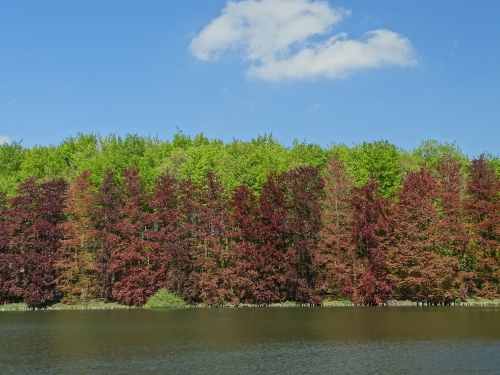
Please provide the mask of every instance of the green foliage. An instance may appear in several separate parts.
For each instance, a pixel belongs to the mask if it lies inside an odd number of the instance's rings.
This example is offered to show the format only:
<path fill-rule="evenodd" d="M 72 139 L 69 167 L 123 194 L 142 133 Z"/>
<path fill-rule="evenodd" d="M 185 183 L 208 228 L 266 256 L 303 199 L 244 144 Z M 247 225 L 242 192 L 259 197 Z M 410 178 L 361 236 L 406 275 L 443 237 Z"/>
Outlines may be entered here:
<path fill-rule="evenodd" d="M 41 180 L 46 180 L 64 178 L 68 178 L 69 161 L 65 156 L 62 148 L 51 145 L 47 147 L 43 146 L 36 146 L 31 149 L 27 149 L 24 156 L 24 159 L 20 167 L 19 178 L 22 182 L 32 176 L 34 176 Z"/>
<path fill-rule="evenodd" d="M 156 292 L 145 305 L 144 307 L 149 308 L 182 308 L 188 306 L 184 300 L 169 291 L 165 288 L 162 288 Z"/>
<path fill-rule="evenodd" d="M 24 157 L 25 149 L 17 142 L 13 142 L 9 144 L 4 143 L 0 145 L 0 164 L 4 172 L 9 173 L 18 172 L 21 166 Z"/>
<path fill-rule="evenodd" d="M 418 147 L 412 151 L 412 156 L 416 157 L 419 161 L 419 164 L 426 164 L 428 167 L 433 168 L 438 164 L 443 157 L 449 157 L 458 162 L 465 167 L 469 162 L 467 156 L 463 154 L 456 142 L 448 143 L 449 142 L 441 143 L 435 140 L 425 140 L 427 141 L 422 141 Z"/>
<path fill-rule="evenodd" d="M 272 135 L 260 136 L 250 141 L 241 141 L 235 140 L 225 144 L 219 140 L 210 140 L 202 135 L 197 135 L 193 141 L 181 133 L 173 137 L 175 147 L 169 156 L 162 163 L 159 168 L 160 172 L 167 170 L 176 178 L 189 179 L 198 184 L 202 184 L 207 171 L 211 170 L 220 176 L 224 187 L 229 190 L 245 184 L 256 193 L 266 180 L 268 175 L 272 171 L 282 172 L 294 167 L 305 166 L 320 166 L 326 161 L 326 154 L 320 146 L 303 142 L 294 141 L 292 147 L 287 148 L 274 139 Z"/>
<path fill-rule="evenodd" d="M 344 144 L 334 144 L 330 152 L 332 156 L 335 156 L 344 163 L 349 174 L 355 177 L 355 186 L 364 186 L 371 178 L 375 178 L 380 184 L 380 189 L 384 197 L 394 197 L 397 190 L 401 185 L 400 154 L 396 146 L 384 140 L 369 143 L 365 142 L 350 148 Z"/>
<path fill-rule="evenodd" d="M 189 158 L 188 152 L 182 148 L 176 148 L 170 152 L 170 156 L 165 159 L 164 160 L 161 165 L 157 168 L 160 173 L 166 171 L 177 180 L 180 180 L 182 177 L 182 173 L 184 165 L 188 162 Z"/>
<path fill-rule="evenodd" d="M 359 144 L 350 147 L 344 144 L 334 144 L 328 148 L 323 148 L 318 145 L 296 140 L 288 148 L 276 140 L 272 134 L 259 136 L 248 141 L 234 140 L 226 143 L 218 139 L 209 139 L 201 133 L 192 137 L 179 130 L 171 140 L 161 140 L 157 137 L 145 137 L 130 133 L 123 137 L 112 134 L 104 136 L 97 134 L 79 134 L 65 138 L 59 145 L 39 146 L 24 148 L 17 142 L 0 145 L 0 192 L 6 192 L 10 198 L 20 182 L 34 175 L 40 182 L 61 178 L 69 182 L 86 170 L 92 173 L 92 182 L 97 189 L 101 185 L 105 171 L 112 170 L 118 182 L 123 179 L 123 170 L 130 168 L 138 168 L 147 190 L 151 189 L 156 178 L 166 170 L 177 179 L 189 179 L 201 185 L 208 169 L 220 176 L 223 187 L 228 191 L 245 184 L 257 195 L 271 170 L 278 173 L 299 167 L 324 167 L 327 160 L 335 156 L 344 163 L 349 174 L 355 177 L 355 186 L 362 186 L 375 177 L 381 185 L 380 190 L 385 197 L 392 198 L 407 174 L 416 170 L 425 163 L 432 168 L 445 156 L 450 156 L 465 166 L 470 162 L 455 143 L 440 143 L 434 140 L 426 140 L 410 153 L 384 140 Z M 500 174 L 500 159 L 487 153 L 486 159 Z"/>
<path fill-rule="evenodd" d="M 25 303 L 10 303 L 12 304 L 8 304 L 0 305 L 0 311 L 19 311 L 28 310 L 29 308 L 27 304 Z"/>
<path fill-rule="evenodd" d="M 71 180 L 86 170 L 92 173 L 92 182 L 97 188 L 101 185 L 105 170 L 112 170 L 119 181 L 123 178 L 123 170 L 129 168 L 138 168 L 148 190 L 152 187 L 156 178 L 163 172 L 168 171 L 177 179 L 189 179 L 198 184 L 202 183 L 208 169 L 220 175 L 223 186 L 229 191 L 243 184 L 249 186 L 254 192 L 258 191 L 271 171 L 281 172 L 298 166 L 321 166 L 327 158 L 327 153 L 318 145 L 294 141 L 291 147 L 285 147 L 270 135 L 263 135 L 249 141 L 234 140 L 228 143 L 199 134 L 193 138 L 178 131 L 170 142 L 161 140 L 156 137 L 142 137 L 135 134 L 127 134 L 124 138 L 113 134 L 102 136 L 98 134 L 78 134 L 74 137 L 68 137 L 57 146 L 36 146 L 25 149 L 18 143 L 0 146 L 0 161 L 4 172 L 0 177 L 0 190 L 12 195 L 19 182 L 33 176 L 42 181 L 59 178 Z"/>
<path fill-rule="evenodd" d="M 17 142 L 13 142 L 10 144 L 0 144 L 0 166 L 1 170 L 0 177 L 0 192 L 4 192 L 9 194 L 10 198 L 18 185 L 17 174 L 18 174 L 25 155 L 25 149 Z"/>
<path fill-rule="evenodd" d="M 221 175 L 223 184 L 231 190 L 240 185 L 246 185 L 255 192 L 262 186 L 271 170 L 282 171 L 286 168 L 286 149 L 271 136 L 264 135 L 252 140 L 248 142 L 233 140 L 232 143 L 225 145 L 217 172 Z"/>
<path fill-rule="evenodd" d="M 400 173 L 403 180 L 407 177 L 409 173 L 413 172 L 417 172 L 420 168 L 421 164 L 418 158 L 407 151 L 403 149 L 399 149 L 399 163 Z"/>
<path fill-rule="evenodd" d="M 484 153 L 484 157 L 487 163 L 492 167 L 495 172 L 496 177 L 500 177 L 500 156 L 491 154 L 492 153 Z"/>

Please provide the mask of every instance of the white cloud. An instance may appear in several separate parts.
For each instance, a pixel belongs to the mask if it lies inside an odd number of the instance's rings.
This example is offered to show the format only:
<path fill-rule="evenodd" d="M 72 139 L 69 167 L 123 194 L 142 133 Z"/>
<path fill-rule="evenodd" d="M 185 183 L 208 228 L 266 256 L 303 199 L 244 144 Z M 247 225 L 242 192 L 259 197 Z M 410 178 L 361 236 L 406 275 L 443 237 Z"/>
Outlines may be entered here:
<path fill-rule="evenodd" d="M 11 143 L 11 139 L 8 136 L 4 135 L 0 135 L 0 145 L 5 144 L 9 144 Z"/>
<path fill-rule="evenodd" d="M 294 80 L 320 76 L 331 78 L 340 78 L 345 77 L 355 70 L 385 66 L 410 66 L 416 63 L 413 48 L 408 39 L 394 32 L 387 30 L 376 30 L 367 33 L 364 40 L 349 40 L 344 33 L 331 37 L 327 37 L 334 26 L 351 13 L 347 10 L 331 7 L 327 1 L 304 0 L 244 0 L 239 2 L 229 1 L 219 17 L 211 21 L 192 41 L 189 48 L 196 57 L 203 60 L 217 60 L 225 51 L 237 51 L 242 54 L 242 58 L 251 62 L 247 75 L 269 81 Z M 326 40 L 314 43 L 310 41 L 312 36 L 325 35 Z"/>

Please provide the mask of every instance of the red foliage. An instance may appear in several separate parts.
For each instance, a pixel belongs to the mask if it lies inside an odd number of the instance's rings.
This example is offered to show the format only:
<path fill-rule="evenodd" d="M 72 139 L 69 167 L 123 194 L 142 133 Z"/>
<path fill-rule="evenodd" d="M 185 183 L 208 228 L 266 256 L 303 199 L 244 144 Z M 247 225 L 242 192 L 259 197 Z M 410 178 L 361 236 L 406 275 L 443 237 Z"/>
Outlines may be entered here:
<path fill-rule="evenodd" d="M 5 194 L 0 193 L 0 304 L 7 303 L 10 297 L 14 294 L 12 289 L 14 285 L 11 284 L 14 280 L 12 273 L 12 265 L 14 262 L 14 255 L 9 250 L 9 246 L 8 221 L 7 200 Z"/>
<path fill-rule="evenodd" d="M 337 159 L 333 159 L 329 163 L 324 177 L 325 185 L 325 196 L 322 202 L 323 206 L 322 225 L 319 244 L 321 272 L 323 284 L 321 288 L 324 293 L 332 293 L 338 298 L 343 297 L 355 301 L 359 301 L 359 285 L 364 266 L 362 258 L 358 257 L 356 244 L 353 240 L 353 214 L 351 197 L 353 188 L 353 178 L 348 177 L 344 164 Z"/>
<path fill-rule="evenodd" d="M 195 263 L 198 241 L 196 237 L 197 209 L 196 203 L 197 187 L 189 181 L 177 183 L 174 187 L 172 178 L 168 176 L 162 176 L 157 182 L 155 189 L 155 198 L 152 203 L 152 207 L 156 209 L 155 222 L 158 227 L 158 236 L 156 240 L 159 242 L 159 262 L 165 271 L 165 286 L 172 292 L 180 296 L 185 300 L 191 302 L 199 302 L 199 275 L 196 271 Z M 158 282 L 162 282 L 160 269 L 157 272 Z"/>
<path fill-rule="evenodd" d="M 280 302 L 286 300 L 286 289 L 285 285 L 286 279 L 286 261 L 285 257 L 287 245 L 286 226 L 287 215 L 286 208 L 286 187 L 282 182 L 279 175 L 275 173 L 271 173 L 262 188 L 258 203 L 259 224 L 256 229 L 257 229 L 256 235 L 259 241 L 257 245 L 258 259 L 260 264 L 258 266 L 259 277 L 254 294 L 256 300 L 262 303 Z"/>
<path fill-rule="evenodd" d="M 469 270 L 472 268 L 470 255 L 468 251 L 469 237 L 466 232 L 464 225 L 466 221 L 466 216 L 462 200 L 465 178 L 461 170 L 461 164 L 450 158 L 443 158 L 436 167 L 437 174 L 436 179 L 438 189 L 437 192 L 439 215 L 440 218 L 439 223 L 440 240 L 444 247 L 438 250 L 442 255 L 451 256 L 456 256 L 460 261 L 463 270 Z"/>
<path fill-rule="evenodd" d="M 478 289 L 478 295 L 489 298 L 500 296 L 500 182 L 491 166 L 481 157 L 472 161 L 468 169 L 469 174 L 466 192 L 465 208 L 470 221 L 467 226 L 472 241 L 476 264 L 474 280 Z"/>
<path fill-rule="evenodd" d="M 319 277 L 317 267 L 318 260 L 317 248 L 321 226 L 321 209 L 320 205 L 324 184 L 317 168 L 310 168 L 302 167 L 282 173 L 287 189 L 287 202 L 286 231 L 290 239 L 289 246 L 286 250 L 287 271 L 286 276 L 287 284 L 286 289 L 288 294 L 287 298 L 294 301 L 313 304 L 318 304 L 322 301 L 316 294 L 316 282 Z"/>
<path fill-rule="evenodd" d="M 157 203 L 153 203 L 156 209 L 157 221 L 159 224 L 161 240 L 160 247 L 163 252 L 165 252 L 164 257 L 168 258 L 169 265 L 167 275 L 166 285 L 169 290 L 182 297 L 185 301 L 192 302 L 200 302 L 199 279 L 199 274 L 195 266 L 197 244 L 199 243 L 195 235 L 196 231 L 196 224 L 198 219 L 196 201 L 197 187 L 189 181 L 186 181 L 178 183 L 175 197 L 176 201 L 174 207 L 167 203 L 165 213 Z M 161 228 L 165 228 L 163 234 Z M 169 198 L 163 197 L 164 200 Z M 158 187 L 154 191 L 158 191 Z"/>
<path fill-rule="evenodd" d="M 142 304 L 162 286 L 190 302 L 221 303 L 268 303 L 288 300 L 313 304 L 321 303 L 318 293 L 349 299 L 358 304 L 379 304 L 391 297 L 433 302 L 447 302 L 472 292 L 485 297 L 500 297 L 500 182 L 491 166 L 481 157 L 470 164 L 466 181 L 458 162 L 444 157 L 432 173 L 425 168 L 409 174 L 392 205 L 380 193 L 376 181 L 355 188 L 341 161 L 331 160 L 323 179 L 316 168 L 300 168 L 280 173 L 271 173 L 257 196 L 245 186 L 237 187 L 229 198 L 215 173 L 208 172 L 201 187 L 187 181 L 179 182 L 166 173 L 156 180 L 153 192 L 146 192 L 138 170 L 126 170 L 121 185 L 115 184 L 113 172 L 108 171 L 97 194 L 93 192 L 89 173 L 85 172 L 76 178 L 70 190 L 62 180 L 38 184 L 33 177 L 21 184 L 13 199 L 0 195 L 0 303 L 24 300 L 31 306 L 43 305 L 56 300 L 60 290 L 68 302 L 89 296 L 109 297 L 128 304 Z"/>
<path fill-rule="evenodd" d="M 449 302 L 460 296 L 464 297 L 464 286 L 458 260 L 454 257 L 439 253 L 443 246 L 442 237 L 439 230 L 439 216 L 437 208 L 439 186 L 425 167 L 420 170 L 409 174 L 398 194 L 398 200 L 392 212 L 392 231 L 389 236 L 387 242 L 388 253 L 386 262 L 389 273 L 387 277 L 391 284 L 395 298 L 434 302 Z"/>
<path fill-rule="evenodd" d="M 199 192 L 197 203 L 197 220 L 195 228 L 196 237 L 199 241 L 197 245 L 193 250 L 193 254 L 194 266 L 199 276 L 199 296 L 201 300 L 208 304 L 219 303 L 234 299 L 228 287 L 229 275 L 229 264 L 227 247 L 228 217 L 227 199 L 223 196 L 223 189 L 220 180 L 213 172 L 209 171 L 206 176 L 205 181 Z"/>
<path fill-rule="evenodd" d="M 358 256 L 365 259 L 365 268 L 361 277 L 361 282 L 359 288 L 361 291 L 353 302 L 372 305 L 376 305 L 385 302 L 390 298 L 392 291 L 386 277 L 385 267 L 386 249 L 381 245 L 381 241 L 391 229 L 387 218 L 389 203 L 379 192 L 379 185 L 373 179 L 364 186 L 354 188 L 352 201 L 353 217 L 353 241 L 357 248 Z"/>
<path fill-rule="evenodd" d="M 57 289 L 64 294 L 63 302 L 73 302 L 90 297 L 95 297 L 98 290 L 97 279 L 95 273 L 95 252 L 96 240 L 98 232 L 95 228 L 96 200 L 90 180 L 91 173 L 85 171 L 76 177 L 73 184 L 65 195 L 65 206 L 63 210 L 69 220 L 59 225 L 64 234 L 64 238 L 61 242 L 61 246 L 58 259 L 55 263 L 58 275 L 57 280 Z"/>
<path fill-rule="evenodd" d="M 262 302 L 259 298 L 256 288 L 259 282 L 261 264 L 264 264 L 263 254 L 257 250 L 260 248 L 259 243 L 258 234 L 260 230 L 259 214 L 256 195 L 246 186 L 240 186 L 234 190 L 230 203 L 231 211 L 229 220 L 231 231 L 228 235 L 230 236 L 228 254 L 230 269 L 229 281 L 232 298 L 231 302 L 238 305 L 240 302 L 251 303 L 258 303 Z"/>
<path fill-rule="evenodd" d="M 116 226 L 116 232 L 118 236 L 115 247 L 111 249 L 111 266 L 110 270 L 114 275 L 115 279 L 112 292 L 113 298 L 121 302 L 138 305 L 145 303 L 155 291 L 155 286 L 151 279 L 152 267 L 150 256 L 157 244 L 148 238 L 148 231 L 152 229 L 153 215 L 147 211 L 150 197 L 144 190 L 142 180 L 139 176 L 137 169 L 131 169 L 124 172 L 124 178 L 120 191 L 120 199 L 123 205 L 118 208 L 120 216 Z"/>
<path fill-rule="evenodd" d="M 152 230 L 147 233 L 148 238 L 156 243 L 151 252 L 149 257 L 151 265 L 151 276 L 153 287 L 156 290 L 167 285 L 171 291 L 181 295 L 182 291 L 183 280 L 178 280 L 175 276 L 175 268 L 182 267 L 178 262 L 179 256 L 183 251 L 183 240 L 186 236 L 186 227 L 184 224 L 186 214 L 180 206 L 179 188 L 173 177 L 168 174 L 163 174 L 156 180 L 154 190 L 153 198 L 151 202 L 151 207 L 154 211 L 153 224 Z M 172 275 L 172 268 L 174 268 L 174 272 Z M 190 232 L 188 228 L 187 235 Z"/>
<path fill-rule="evenodd" d="M 329 162 L 327 172 L 324 177 L 326 197 L 323 202 L 323 227 L 321 231 L 321 238 L 320 247 L 324 278 L 326 282 L 326 289 L 337 297 L 347 298 L 357 304 L 379 304 L 385 302 L 391 295 L 391 289 L 386 279 L 385 262 L 386 250 L 380 243 L 390 229 L 387 217 L 389 202 L 379 193 L 378 184 L 373 180 L 361 187 L 354 187 L 352 178 L 348 177 L 344 166 L 338 159 L 334 159 Z"/>
<path fill-rule="evenodd" d="M 98 230 L 97 236 L 98 240 L 96 246 L 95 260 L 96 266 L 96 275 L 99 286 L 99 296 L 108 299 L 112 297 L 112 286 L 114 282 L 114 276 L 111 267 L 111 258 L 112 250 L 119 241 L 119 236 L 116 227 L 120 219 L 120 213 L 119 209 L 121 205 L 118 188 L 114 180 L 114 174 L 111 170 L 107 170 L 104 176 L 104 180 L 97 195 L 96 229 Z"/>
<path fill-rule="evenodd" d="M 261 303 L 267 303 L 288 300 L 316 304 L 320 301 L 315 292 L 315 285 L 318 274 L 316 268 L 318 235 L 321 223 L 320 214 L 320 201 L 323 183 L 316 168 L 299 168 L 281 174 L 271 173 L 263 186 L 258 202 L 258 210 L 253 210 L 258 216 L 258 221 L 254 222 L 252 218 L 246 218 L 241 215 L 242 206 L 241 197 L 239 203 L 239 220 L 245 219 L 252 223 L 250 229 L 254 236 L 253 242 L 246 240 L 244 250 L 245 258 L 250 257 L 253 263 L 248 267 L 258 273 L 252 299 Z M 245 192 L 241 189 L 240 194 Z"/>
<path fill-rule="evenodd" d="M 3 240 L 8 264 L 8 282 L 2 287 L 4 295 L 3 299 L 15 299 L 22 298 L 30 306 L 40 306 L 56 299 L 55 286 L 55 273 L 54 263 L 57 259 L 58 251 L 62 234 L 59 224 L 63 221 L 63 195 L 67 187 L 66 182 L 59 180 L 38 184 L 33 177 L 20 184 L 16 196 L 9 201 L 10 209 L 4 210 L 4 222 L 3 230 L 7 237 L 7 244 Z"/>

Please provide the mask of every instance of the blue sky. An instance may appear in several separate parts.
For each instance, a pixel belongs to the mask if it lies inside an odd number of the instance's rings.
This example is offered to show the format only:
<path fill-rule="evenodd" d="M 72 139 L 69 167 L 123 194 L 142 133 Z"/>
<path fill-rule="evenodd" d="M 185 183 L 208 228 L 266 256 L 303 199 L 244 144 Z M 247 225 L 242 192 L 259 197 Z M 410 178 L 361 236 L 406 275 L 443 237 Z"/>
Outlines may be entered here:
<path fill-rule="evenodd" d="M 57 144 L 68 136 L 83 132 L 154 135 L 167 140 L 180 128 L 184 133 L 192 135 L 202 132 L 209 137 L 229 141 L 234 138 L 245 140 L 268 132 L 288 146 L 295 138 L 326 146 L 332 142 L 356 143 L 386 139 L 400 147 L 411 149 L 427 138 L 449 143 L 455 140 L 467 155 L 476 156 L 485 150 L 498 155 L 498 128 L 500 124 L 500 52 L 499 1 L 429 1 L 371 0 L 341 1 L 289 0 L 236 1 L 229 3 L 225 0 L 143 1 L 17 1 L 0 3 L 0 141 L 21 141 L 24 146 Z"/>

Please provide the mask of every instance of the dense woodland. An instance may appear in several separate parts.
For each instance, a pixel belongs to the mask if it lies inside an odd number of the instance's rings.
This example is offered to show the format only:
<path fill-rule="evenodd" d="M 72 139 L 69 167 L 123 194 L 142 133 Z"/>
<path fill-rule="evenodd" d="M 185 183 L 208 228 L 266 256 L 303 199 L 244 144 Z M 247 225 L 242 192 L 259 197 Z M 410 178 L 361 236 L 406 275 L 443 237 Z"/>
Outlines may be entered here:
<path fill-rule="evenodd" d="M 190 303 L 223 304 L 263 304 L 286 301 L 320 304 L 324 298 L 348 299 L 357 304 L 379 304 L 391 299 L 447 303 L 472 296 L 489 298 L 500 297 L 500 160 L 488 154 L 469 160 L 456 145 L 427 140 L 414 150 L 404 151 L 384 140 L 356 145 L 332 144 L 328 148 L 297 141 L 287 148 L 268 135 L 247 142 L 211 140 L 201 135 L 192 138 L 178 132 L 171 142 L 131 135 L 124 137 L 79 134 L 56 146 L 24 148 L 20 142 L 0 146 L 0 303 L 25 301 L 31 306 L 43 306 L 59 301 L 69 303 L 100 298 L 137 306 L 143 304 L 163 286 Z"/>

